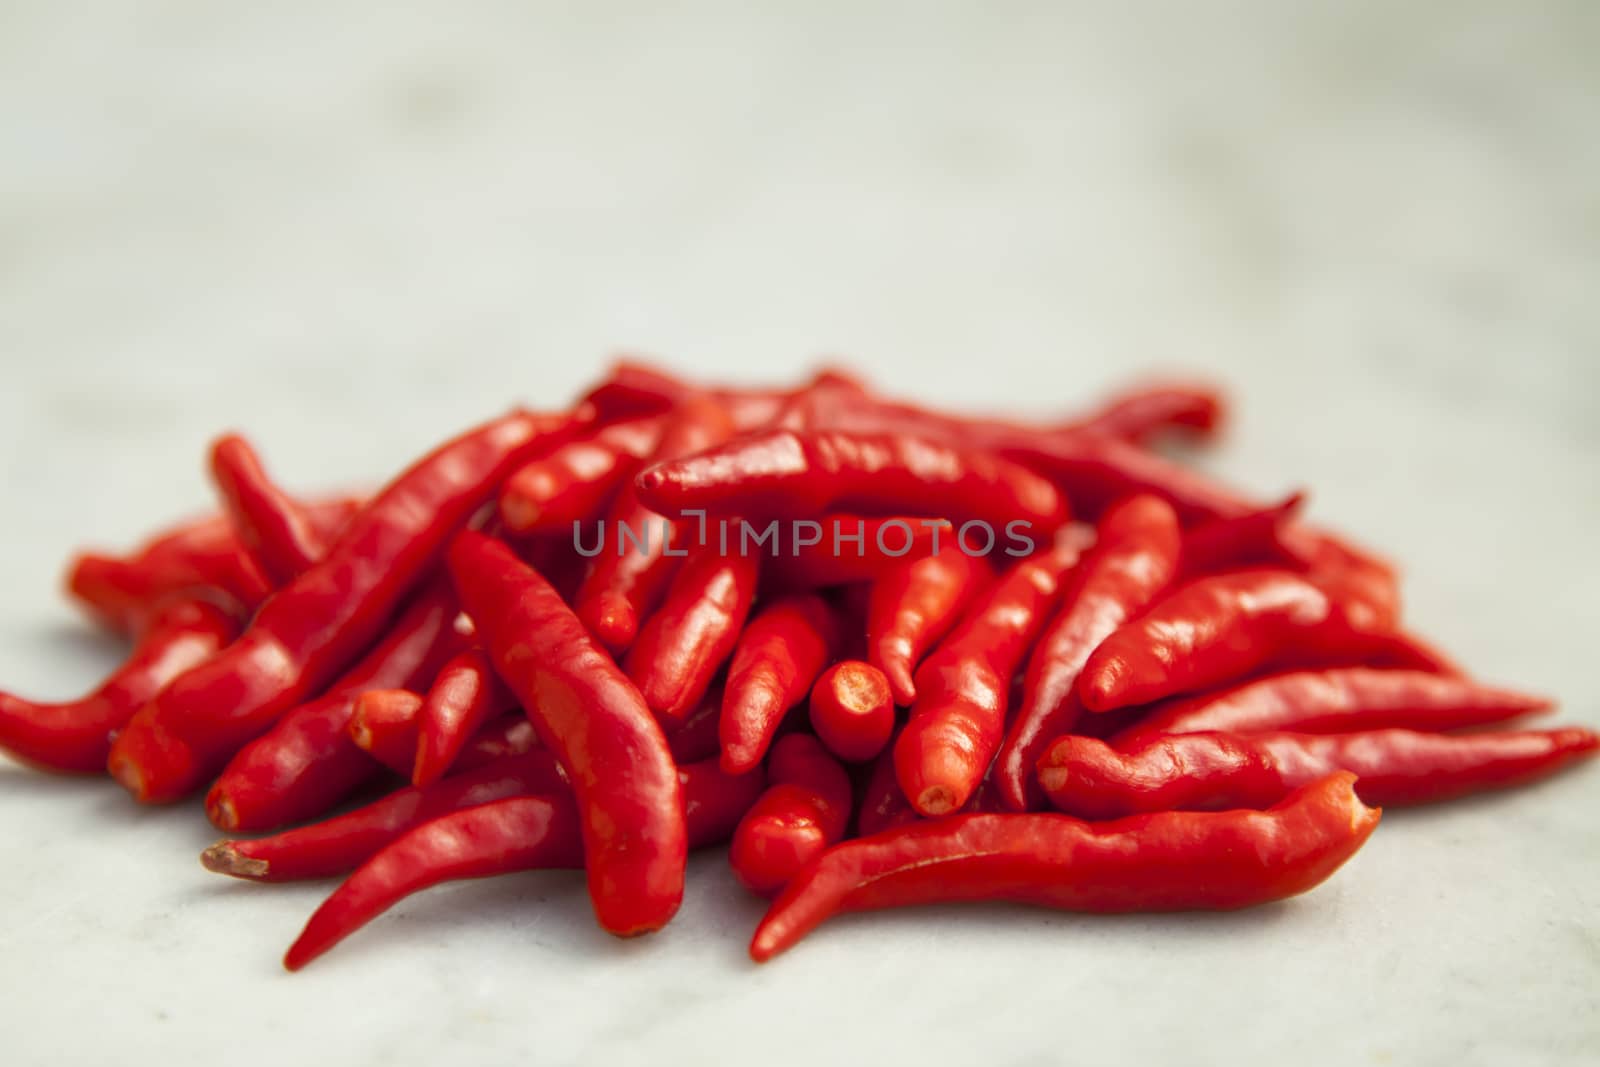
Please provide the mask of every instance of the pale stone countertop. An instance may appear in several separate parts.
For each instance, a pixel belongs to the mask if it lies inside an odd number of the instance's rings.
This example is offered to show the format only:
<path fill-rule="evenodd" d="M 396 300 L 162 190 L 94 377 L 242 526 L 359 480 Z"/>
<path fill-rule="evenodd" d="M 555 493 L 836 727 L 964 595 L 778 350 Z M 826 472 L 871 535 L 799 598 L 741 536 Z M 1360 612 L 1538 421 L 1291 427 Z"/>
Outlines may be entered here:
<path fill-rule="evenodd" d="M 202 451 L 219 429 L 244 428 L 292 486 L 358 484 L 386 476 L 436 438 L 517 401 L 561 403 L 619 346 L 659 350 L 686 370 L 751 379 L 791 376 L 819 353 L 842 353 L 887 389 L 975 408 L 1062 411 L 1142 369 L 1178 367 L 1228 383 L 1239 418 L 1212 466 L 1261 492 L 1310 486 L 1316 513 L 1406 561 L 1411 622 L 1488 678 L 1557 694 L 1567 720 L 1600 724 L 1595 650 L 1600 542 L 1600 16 L 1590 3 L 1371 3 L 1117 6 L 1117 13 L 1050 5 L 798 5 L 788 18 L 735 3 L 638 13 L 512 4 L 8 4 L 0 14 L 0 444 L 6 548 L 0 560 L 0 683 L 27 694 L 68 695 L 114 659 L 56 594 L 56 570 L 74 544 L 117 545 L 208 500 Z M 278 971 L 278 956 L 325 888 L 236 886 L 203 872 L 193 857 L 214 835 L 196 809 L 136 812 L 113 786 L 52 780 L 0 766 L 0 1025 L 6 1062 L 453 1063 L 1128 1063 L 1337 1064 L 1592 1063 L 1600 1058 L 1600 769 L 1502 799 L 1392 816 L 1350 867 L 1305 899 L 1233 917 L 1085 918 L 993 906 L 839 920 L 775 964 L 755 969 L 742 953 L 761 904 L 739 892 L 718 857 L 696 862 L 683 916 L 658 938 L 619 944 L 596 930 L 574 877 L 532 876 L 443 889 L 415 899 L 296 978 Z"/>

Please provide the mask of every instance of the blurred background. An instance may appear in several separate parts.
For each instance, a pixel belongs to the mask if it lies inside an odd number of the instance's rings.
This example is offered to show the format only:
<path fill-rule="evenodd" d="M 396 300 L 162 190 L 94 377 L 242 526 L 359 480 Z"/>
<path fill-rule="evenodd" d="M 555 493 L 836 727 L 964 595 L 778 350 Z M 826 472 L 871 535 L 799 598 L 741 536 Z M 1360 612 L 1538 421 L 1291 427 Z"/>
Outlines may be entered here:
<path fill-rule="evenodd" d="M 160 521 L 210 505 L 201 465 L 208 439 L 228 427 L 250 433 L 276 474 L 293 487 L 376 483 L 444 435 L 513 404 L 563 405 L 620 349 L 653 353 L 684 373 L 739 380 L 791 380 L 822 356 L 847 362 L 888 392 L 976 409 L 1064 413 L 1139 374 L 1171 370 L 1224 382 L 1238 405 L 1229 440 L 1204 463 L 1262 494 L 1309 486 L 1314 514 L 1406 560 L 1418 625 L 1486 675 L 1571 697 L 1595 693 L 1584 632 L 1600 594 L 1600 299 L 1600 6 L 1588 0 L 1154 4 L 681 4 L 54 3 L 11 0 L 0 7 L 0 441 L 9 552 L 0 562 L 8 687 L 63 692 L 107 651 L 62 644 L 39 620 L 71 623 L 50 569 L 81 541 L 124 547 Z"/>

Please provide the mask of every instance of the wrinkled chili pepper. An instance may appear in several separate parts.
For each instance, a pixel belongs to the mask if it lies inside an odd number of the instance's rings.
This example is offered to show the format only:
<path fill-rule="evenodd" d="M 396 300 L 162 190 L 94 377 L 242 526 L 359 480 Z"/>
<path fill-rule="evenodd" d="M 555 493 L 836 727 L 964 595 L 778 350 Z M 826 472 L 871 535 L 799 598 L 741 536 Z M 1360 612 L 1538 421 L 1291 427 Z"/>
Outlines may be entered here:
<path fill-rule="evenodd" d="M 895 745 L 897 779 L 914 808 L 925 816 L 944 815 L 964 807 L 983 779 L 1001 743 L 1013 677 L 1060 600 L 1063 577 L 1078 559 L 1078 545 L 1068 542 L 1012 566 L 976 601 L 967 616 L 916 670 L 916 701 Z"/>
<path fill-rule="evenodd" d="M 996 756 L 993 775 L 998 793 L 1010 810 L 1021 811 L 1037 806 L 1033 767 L 1046 742 L 1070 728 L 1080 712 L 1074 689 L 1085 664 L 1100 643 L 1143 609 L 1166 588 L 1178 570 L 1181 541 L 1176 513 L 1162 498 L 1147 494 L 1131 497 L 1107 510 L 1100 521 L 1093 549 L 1067 579 L 1060 611 L 1048 622 L 1027 664 L 1021 706 Z"/>
<path fill-rule="evenodd" d="M 894 731 L 896 712 L 889 681 L 882 671 L 865 662 L 847 659 L 835 663 L 823 672 L 811 689 L 809 704 L 809 718 L 816 735 L 833 754 L 843 760 L 862 761 L 873 759 L 884 749 Z"/>
<path fill-rule="evenodd" d="M 1056 739 L 1039 762 L 1040 783 L 1056 809 L 1085 818 L 1110 819 L 1143 812 L 1268 807 L 1293 790 L 1337 770 L 1357 774 L 1356 792 L 1366 804 L 1388 806 L 1436 802 L 1486 790 L 1505 788 L 1542 779 L 1596 752 L 1600 737 L 1583 728 L 1492 733 L 1453 736 L 1394 729 L 1323 735 L 1275 732 L 1246 735 L 1214 732 L 1156 736 L 1121 752 L 1095 739 L 1069 736 Z"/>
<path fill-rule="evenodd" d="M 784 714 L 804 700 L 813 682 L 836 652 L 840 638 L 834 613 L 825 600 L 813 593 L 772 600 L 753 617 L 739 638 L 732 657 L 724 689 L 718 729 L 723 767 L 731 773 L 743 773 L 757 766 L 766 754 Z"/>
<path fill-rule="evenodd" d="M 804 734 L 788 734 L 774 743 L 767 769 L 768 786 L 744 815 L 734 833 L 729 855 L 730 865 L 739 882 L 762 896 L 777 892 L 803 866 L 845 835 L 851 813 L 852 787 L 844 768 L 815 738 Z"/>
<path fill-rule="evenodd" d="M 581 815 L 591 900 L 601 927 L 621 936 L 656 930 L 671 918 L 681 902 L 687 849 L 677 777 L 666 740 L 636 687 L 608 656 L 594 644 L 577 617 L 539 575 L 518 560 L 504 545 L 476 533 L 459 534 L 449 553 L 450 570 L 465 609 L 474 620 L 496 670 L 523 708 L 572 781 Z"/>
<path fill-rule="evenodd" d="M 314 913 L 284 959 L 286 969 L 296 971 L 410 895 L 446 881 L 487 877 L 526 870 L 582 867 L 584 859 L 578 813 L 571 795 L 559 793 L 551 795 L 503 798 L 445 815 L 412 830 L 382 849 L 349 877 Z M 725 841 L 760 789 L 759 776 L 728 776 L 713 761 L 684 768 L 679 773 L 689 845 L 696 848 Z"/>
<path fill-rule="evenodd" d="M 888 677 L 896 704 L 909 705 L 915 700 L 914 670 L 921 659 L 955 624 L 966 606 L 991 578 L 992 572 L 986 561 L 949 548 L 935 555 L 903 563 L 886 570 L 873 585 L 867 612 L 867 637 L 870 662 Z"/>
<path fill-rule="evenodd" d="M 465 639 L 454 626 L 459 610 L 451 590 L 441 582 L 428 587 L 411 602 L 385 636 L 321 696 L 286 713 L 266 733 L 242 747 L 230 760 L 206 795 L 206 812 L 215 826 L 230 832 L 264 830 L 318 816 L 376 777 L 379 770 L 371 755 L 355 744 L 347 732 L 361 694 L 368 690 L 419 684 L 430 678 Z"/>
<path fill-rule="evenodd" d="M 1209 385 L 1171 381 L 1147 383 L 1124 391 L 1107 399 L 1095 411 L 1068 424 L 1065 430 L 1113 437 L 1141 445 L 1170 432 L 1201 438 L 1214 437 L 1226 418 L 1226 404 L 1219 390 Z"/>
<path fill-rule="evenodd" d="M 569 787 L 553 756 L 543 749 L 536 749 L 446 778 L 427 787 L 406 786 L 362 807 L 318 823 L 253 840 L 224 840 L 204 850 L 200 860 L 208 870 L 250 880 L 276 882 L 323 878 L 350 872 L 407 831 L 445 814 L 509 796 L 560 793 Z"/>
<path fill-rule="evenodd" d="M 425 785 L 441 777 L 447 772 L 462 749 L 484 724 L 515 707 L 514 699 L 499 681 L 482 649 L 474 648 L 459 653 L 440 669 L 429 688 L 418 716 L 418 734 L 411 778 L 414 785 Z"/>
<path fill-rule="evenodd" d="M 576 440 L 518 469 L 508 479 L 499 497 L 499 513 L 508 530 L 520 534 L 547 532 L 570 535 L 571 524 L 585 520 L 604 510 L 621 487 L 631 479 L 659 440 L 663 420 L 657 418 L 622 421 L 602 428 L 592 436 Z"/>
<path fill-rule="evenodd" d="M 443 544 L 492 493 L 509 470 L 570 435 L 581 421 L 570 416 L 540 417 L 518 412 L 473 430 L 431 452 L 367 504 L 318 563 L 263 605 L 245 633 L 223 652 L 179 678 L 133 718 L 112 747 L 108 770 L 142 803 L 173 801 L 197 787 L 241 746 L 267 730 L 285 712 L 316 693 L 378 634 L 395 606 L 436 558 Z"/>
<path fill-rule="evenodd" d="M 817 541 L 797 540 L 772 558 L 764 559 L 764 582 L 783 590 L 811 589 L 869 581 L 897 562 L 929 556 L 937 546 L 953 546 L 956 530 L 947 520 L 912 517 L 877 518 L 848 515 L 829 515 L 816 520 Z"/>
<path fill-rule="evenodd" d="M 709 545 L 692 551 L 678 570 L 659 609 L 644 623 L 626 658 L 626 668 L 651 710 L 666 720 L 681 721 L 701 702 L 714 676 L 734 650 L 756 594 L 761 565 L 760 556 L 722 553 L 717 547 Z"/>
<path fill-rule="evenodd" d="M 1286 672 L 1251 680 L 1227 689 L 1157 704 L 1146 716 L 1112 737 L 1115 745 L 1131 744 L 1158 733 L 1292 731 L 1311 733 L 1350 732 L 1387 728 L 1439 731 L 1486 726 L 1551 708 L 1550 700 L 1487 685 L 1461 678 L 1414 671 L 1357 668 Z"/>
<path fill-rule="evenodd" d="M 176 677 L 215 654 L 238 633 L 241 623 L 238 605 L 221 606 L 200 598 L 176 600 L 154 613 L 124 662 L 93 692 L 77 700 L 59 703 L 36 702 L 0 692 L 0 749 L 40 769 L 72 773 L 103 773 L 113 733 Z"/>
<path fill-rule="evenodd" d="M 811 517 L 833 511 L 857 511 L 876 514 L 931 512 L 961 523 L 987 524 L 991 536 L 1018 523 L 1046 532 L 1067 519 L 1067 502 L 1047 481 L 1017 465 L 978 449 L 891 433 L 801 432 L 780 430 L 748 435 L 688 457 L 652 464 L 634 480 L 642 500 L 661 510 L 675 513 L 690 508 L 764 518 Z"/>
<path fill-rule="evenodd" d="M 1279 503 L 1232 517 L 1216 519 L 1199 524 L 1183 534 L 1182 571 L 1185 578 L 1249 567 L 1290 565 L 1299 561 L 1284 543 L 1283 530 L 1304 505 L 1304 493 L 1294 493 Z"/>
<path fill-rule="evenodd" d="M 683 526 L 643 503 L 631 481 L 620 490 L 599 530 L 597 551 L 577 594 L 573 607 L 592 633 L 613 652 L 624 652 L 634 639 L 639 626 L 668 585 L 683 554 Z M 652 461 L 666 460 L 707 448 L 729 437 L 734 427 L 726 409 L 708 397 L 696 396 L 685 399 L 673 412 L 651 457 Z"/>
<path fill-rule="evenodd" d="M 213 443 L 210 455 L 211 471 L 235 531 L 245 550 L 277 588 L 297 577 L 317 561 L 334 538 L 333 533 L 319 527 L 312 516 L 270 479 L 253 447 L 241 435 L 228 434 Z"/>
<path fill-rule="evenodd" d="M 948 902 L 1001 900 L 1059 909 L 1100 913 L 1236 909 L 1297 895 L 1319 885 L 1356 852 L 1378 823 L 1380 811 L 1364 806 L 1353 791 L 1354 775 L 1338 772 L 1302 788 L 1267 811 L 1155 813 L 1094 825 L 1060 814 L 972 814 L 916 823 L 837 846 L 820 856 L 790 882 L 758 926 L 750 948 L 751 957 L 761 962 L 792 946 L 827 918 L 842 912 Z"/>

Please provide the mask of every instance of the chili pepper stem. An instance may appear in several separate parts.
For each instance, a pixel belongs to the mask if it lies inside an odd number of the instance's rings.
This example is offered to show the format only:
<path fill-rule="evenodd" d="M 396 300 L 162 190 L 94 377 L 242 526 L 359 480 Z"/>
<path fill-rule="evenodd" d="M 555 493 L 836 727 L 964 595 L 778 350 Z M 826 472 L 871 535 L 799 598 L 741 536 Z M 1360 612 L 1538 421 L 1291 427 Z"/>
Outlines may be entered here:
<path fill-rule="evenodd" d="M 245 856 L 238 851 L 231 842 L 224 841 L 210 846 L 201 853 L 200 860 L 203 867 L 208 871 L 243 879 L 263 880 L 268 876 L 270 865 L 268 861 Z"/>

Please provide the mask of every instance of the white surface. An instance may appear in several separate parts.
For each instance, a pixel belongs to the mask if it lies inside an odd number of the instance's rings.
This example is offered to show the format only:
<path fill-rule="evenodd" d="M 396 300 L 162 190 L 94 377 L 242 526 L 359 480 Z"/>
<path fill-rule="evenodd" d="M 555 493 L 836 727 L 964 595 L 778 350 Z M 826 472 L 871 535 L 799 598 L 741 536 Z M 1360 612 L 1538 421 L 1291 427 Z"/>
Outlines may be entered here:
<path fill-rule="evenodd" d="M 734 4 L 641 16 L 528 14 L 521 5 L 444 5 L 432 15 L 363 5 L 9 4 L 0 15 L 0 416 L 6 548 L 0 559 L 0 681 L 24 694 L 68 695 L 115 660 L 55 593 L 55 569 L 73 544 L 119 544 L 208 499 L 199 469 L 205 441 L 226 426 L 249 430 L 287 483 L 308 486 L 377 480 L 441 435 L 511 403 L 564 401 L 618 345 L 661 350 L 686 370 L 756 378 L 791 375 L 816 352 L 843 352 L 878 381 L 928 400 L 1036 411 L 1065 409 L 1143 367 L 1185 367 L 1231 384 L 1240 418 L 1213 466 L 1260 491 L 1310 485 L 1317 513 L 1407 561 L 1412 622 L 1489 678 L 1557 693 L 1569 721 L 1600 723 L 1593 643 L 1600 537 L 1600 301 L 1600 72 L 1593 5 L 1571 4 L 1357 4 L 1099 13 L 1017 5 L 1000 15 L 818 4 L 781 19 Z M 1368 849 L 1313 896 L 1235 917 L 1091 919 L 993 907 L 839 920 L 776 963 L 757 969 L 742 954 L 760 905 L 739 893 L 717 858 L 696 862 L 683 915 L 662 936 L 623 945 L 597 932 L 574 877 L 536 876 L 440 890 L 411 902 L 297 977 L 278 971 L 278 956 L 325 888 L 235 885 L 201 871 L 194 854 L 214 837 L 197 808 L 137 812 L 110 784 L 51 780 L 0 765 L 0 1028 L 6 1062 L 452 1063 L 911 1062 L 1049 1063 L 1593 1063 L 1600 1054 L 1599 770 L 1491 801 L 1388 817 Z"/>

